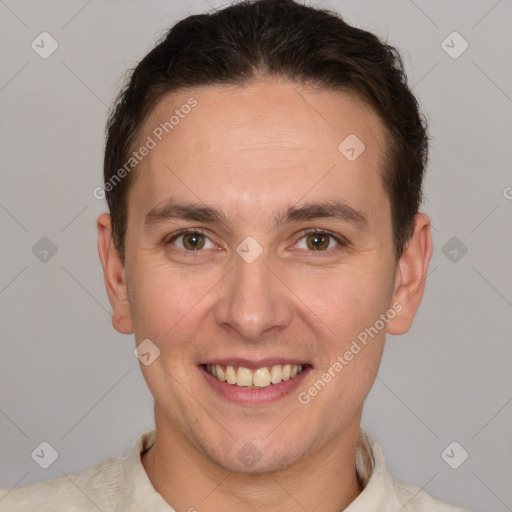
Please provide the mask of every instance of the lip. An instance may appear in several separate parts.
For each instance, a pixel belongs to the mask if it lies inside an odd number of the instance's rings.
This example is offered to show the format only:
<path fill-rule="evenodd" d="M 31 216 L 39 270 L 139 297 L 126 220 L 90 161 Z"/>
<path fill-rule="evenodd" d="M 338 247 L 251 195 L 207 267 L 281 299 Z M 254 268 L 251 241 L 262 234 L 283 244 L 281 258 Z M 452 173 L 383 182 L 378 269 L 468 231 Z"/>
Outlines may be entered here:
<path fill-rule="evenodd" d="M 222 382 L 207 372 L 204 366 L 201 364 L 197 366 L 209 386 L 218 394 L 224 398 L 236 404 L 250 406 L 250 405 L 257 406 L 275 402 L 291 394 L 300 384 L 303 380 L 313 369 L 311 365 L 306 365 L 302 372 L 294 377 L 276 384 L 272 384 L 264 388 L 254 388 L 240 387 Z M 302 364 L 300 363 L 291 363 L 287 361 L 283 363 L 277 363 L 272 359 L 273 365 L 280 364 Z M 268 365 L 258 363 L 259 366 L 252 365 L 252 369 L 256 369 Z M 243 360 L 231 359 L 231 363 Z M 220 362 L 212 362 L 208 364 L 221 364 Z M 241 363 L 240 366 L 245 366 Z"/>

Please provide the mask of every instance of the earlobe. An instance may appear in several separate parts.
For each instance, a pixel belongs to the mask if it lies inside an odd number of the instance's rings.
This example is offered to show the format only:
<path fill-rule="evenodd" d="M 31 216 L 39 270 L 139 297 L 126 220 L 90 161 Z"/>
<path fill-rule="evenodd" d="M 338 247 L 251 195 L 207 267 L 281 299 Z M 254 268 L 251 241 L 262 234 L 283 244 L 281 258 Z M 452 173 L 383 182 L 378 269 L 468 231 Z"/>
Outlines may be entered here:
<path fill-rule="evenodd" d="M 122 334 L 129 334 L 133 333 L 133 328 L 127 290 L 125 267 L 122 262 L 118 251 L 113 240 L 112 233 L 111 219 L 109 214 L 105 213 L 98 217 L 97 221 L 98 237 L 98 251 L 101 262 L 103 268 L 104 280 L 108 297 L 112 308 L 112 324 L 115 329 Z"/>
<path fill-rule="evenodd" d="M 428 267 L 432 254 L 432 244 L 430 228 L 430 218 L 424 214 L 416 214 L 414 221 L 414 231 L 399 261 L 395 281 L 395 288 L 392 303 L 398 302 L 403 309 L 388 323 L 387 330 L 389 334 L 398 335 L 403 334 L 409 330 L 420 305 L 424 290 Z"/>

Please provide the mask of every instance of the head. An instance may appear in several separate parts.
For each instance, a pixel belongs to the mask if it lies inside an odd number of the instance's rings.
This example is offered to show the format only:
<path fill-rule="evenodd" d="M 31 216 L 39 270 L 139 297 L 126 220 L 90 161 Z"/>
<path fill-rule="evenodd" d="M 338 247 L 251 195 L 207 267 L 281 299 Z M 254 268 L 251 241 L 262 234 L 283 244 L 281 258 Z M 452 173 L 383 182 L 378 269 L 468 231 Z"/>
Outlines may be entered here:
<path fill-rule="evenodd" d="M 104 165 L 105 191 L 110 213 L 98 218 L 99 248 L 116 330 L 134 334 L 138 344 L 149 338 L 160 354 L 150 365 L 140 365 L 155 400 L 156 424 L 180 434 L 199 453 L 230 471 L 263 472 L 283 468 L 313 456 L 332 442 L 357 430 L 363 404 L 378 371 L 386 333 L 399 334 L 408 331 L 421 300 L 431 247 L 428 217 L 418 212 L 428 147 L 425 121 L 408 86 L 399 53 L 370 33 L 346 24 L 338 15 L 285 0 L 243 2 L 210 14 L 190 16 L 176 24 L 132 72 L 109 117 Z M 242 360 L 257 367 L 262 361 L 303 362 L 305 369 L 295 389 L 278 400 L 260 404 L 236 403 L 214 390 L 204 371 L 206 363 Z M 250 441 L 264 456 L 249 469 L 237 454 Z M 280 423 L 289 410 L 294 413 Z"/>

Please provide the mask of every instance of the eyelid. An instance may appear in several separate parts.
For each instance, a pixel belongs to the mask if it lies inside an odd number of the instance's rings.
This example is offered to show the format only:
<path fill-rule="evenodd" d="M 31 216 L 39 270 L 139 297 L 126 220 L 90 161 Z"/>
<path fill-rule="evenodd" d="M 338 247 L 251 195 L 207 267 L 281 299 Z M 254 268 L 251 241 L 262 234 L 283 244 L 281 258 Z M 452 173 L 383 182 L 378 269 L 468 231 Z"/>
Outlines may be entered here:
<path fill-rule="evenodd" d="M 325 229 L 317 228 L 312 228 L 310 229 L 306 229 L 301 232 L 297 241 L 295 245 L 306 236 L 310 234 L 322 234 L 327 235 L 333 238 L 343 247 L 349 246 L 350 242 L 342 235 L 335 233 Z M 327 250 L 321 251 L 306 251 L 308 252 L 317 253 L 315 254 L 322 253 L 329 253 L 338 248 L 332 248 Z"/>
<path fill-rule="evenodd" d="M 306 236 L 310 234 L 323 234 L 331 237 L 335 239 L 341 247 L 345 247 L 350 246 L 350 242 L 344 236 L 325 229 L 317 228 L 303 229 L 299 234 L 294 246 Z M 206 237 L 211 242 L 216 245 L 210 238 L 202 228 L 185 228 L 167 236 L 163 241 L 163 245 L 167 245 L 177 238 L 184 235 L 191 234 L 200 234 Z M 338 249 L 337 247 L 321 251 L 315 251 L 311 250 L 305 252 L 310 252 L 319 255 L 319 253 L 325 253 L 329 254 Z M 195 251 L 184 251 L 180 249 L 183 252 L 196 254 L 204 251 L 203 250 Z"/>
<path fill-rule="evenodd" d="M 184 228 L 165 237 L 162 243 L 165 245 L 170 244 L 172 241 L 181 236 L 189 234 L 200 234 L 211 240 L 204 230 L 200 228 Z M 196 251 L 186 251 L 189 252 L 196 252 Z M 198 252 L 202 251 L 197 251 Z"/>
<path fill-rule="evenodd" d="M 198 233 L 204 235 L 205 235 L 205 231 L 203 229 L 199 228 L 185 228 L 175 232 L 174 232 L 166 236 L 164 240 L 165 242 L 169 242 L 181 235 L 186 234 Z"/>

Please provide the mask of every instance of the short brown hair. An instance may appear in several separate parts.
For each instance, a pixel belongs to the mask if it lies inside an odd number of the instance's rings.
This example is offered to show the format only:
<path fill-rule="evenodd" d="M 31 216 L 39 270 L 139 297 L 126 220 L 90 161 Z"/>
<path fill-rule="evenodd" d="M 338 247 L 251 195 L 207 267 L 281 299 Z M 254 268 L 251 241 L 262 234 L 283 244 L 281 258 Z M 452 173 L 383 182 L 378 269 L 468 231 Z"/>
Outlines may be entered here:
<path fill-rule="evenodd" d="M 400 257 L 413 232 L 413 221 L 422 200 L 422 181 L 428 157 L 427 123 L 419 108 L 418 103 L 408 86 L 402 60 L 397 50 L 369 32 L 349 25 L 336 13 L 299 4 L 292 0 L 245 0 L 208 14 L 192 15 L 176 23 L 131 72 L 126 85 L 117 98 L 108 120 L 104 162 L 105 185 L 129 159 L 142 125 L 159 100 L 166 94 L 191 87 L 219 84 L 246 85 L 263 76 L 281 78 L 300 84 L 316 85 L 322 88 L 349 92 L 367 102 L 382 120 L 387 136 L 388 146 L 381 174 L 390 199 L 395 257 Z M 129 173 L 105 192 L 112 220 L 114 242 L 124 263 L 127 220 L 127 194 L 134 175 Z"/>

